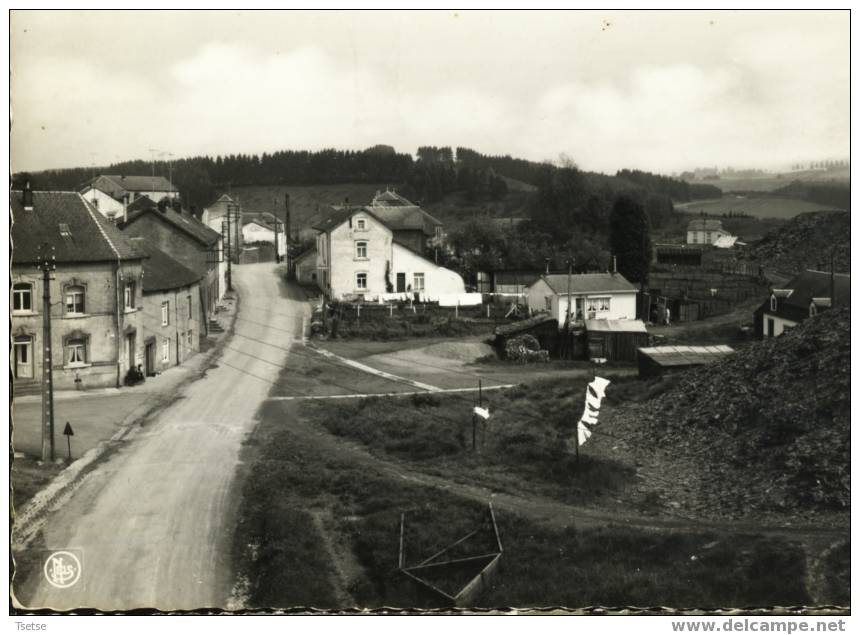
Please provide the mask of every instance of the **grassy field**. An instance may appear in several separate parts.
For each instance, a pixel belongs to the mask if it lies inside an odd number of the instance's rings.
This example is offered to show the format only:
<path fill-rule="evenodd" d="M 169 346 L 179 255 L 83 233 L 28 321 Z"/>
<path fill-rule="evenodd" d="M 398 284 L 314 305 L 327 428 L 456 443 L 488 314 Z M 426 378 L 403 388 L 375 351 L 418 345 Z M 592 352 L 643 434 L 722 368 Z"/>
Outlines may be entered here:
<path fill-rule="evenodd" d="M 363 448 L 320 427 L 321 411 L 282 402 L 265 406 L 260 424 L 247 443 L 242 457 L 247 468 L 235 557 L 247 582 L 247 607 L 433 607 L 439 604 L 410 583 L 397 569 L 400 515 L 407 512 L 406 564 L 417 563 L 475 527 L 486 510 L 486 502 L 458 495 L 453 489 L 429 486 L 410 476 L 419 474 L 395 463 L 376 462 Z M 662 531 L 614 526 L 574 527 L 575 521 L 549 523 L 522 514 L 495 511 L 504 551 L 497 575 L 475 605 L 482 607 L 514 607 L 620 605 L 694 607 L 797 605 L 810 601 L 805 588 L 805 559 L 801 548 L 787 541 L 755 535 L 721 535 L 706 531 Z M 410 424 L 388 448 L 393 454 L 425 456 L 427 445 L 435 452 L 459 453 L 461 462 L 468 461 L 455 434 L 446 442 L 427 437 L 410 441 L 416 428 Z M 406 406 L 414 418 L 438 406 L 410 399 Z M 377 433 L 359 423 L 368 444 L 384 452 Z M 325 415 L 347 421 L 340 407 Z M 386 404 L 370 405 L 378 416 Z M 416 460 L 432 464 L 439 460 L 438 456 Z M 401 425 L 410 423 L 401 411 Z"/>
<path fill-rule="evenodd" d="M 803 171 L 754 177 L 741 177 L 737 178 L 725 177 L 718 180 L 703 181 L 703 183 L 716 186 L 725 192 L 740 191 L 756 191 L 767 192 L 776 190 L 787 185 L 794 180 L 801 180 L 812 183 L 839 182 L 848 182 L 850 178 L 850 168 L 830 171 Z"/>
<path fill-rule="evenodd" d="M 788 219 L 805 212 L 811 212 L 832 209 L 831 207 L 796 199 L 769 197 L 745 197 L 727 196 L 721 199 L 700 200 L 676 205 L 679 210 L 695 214 L 699 214 L 703 212 L 708 215 L 717 216 L 732 213 L 738 213 L 747 214 L 759 218 L 771 218 Z"/>

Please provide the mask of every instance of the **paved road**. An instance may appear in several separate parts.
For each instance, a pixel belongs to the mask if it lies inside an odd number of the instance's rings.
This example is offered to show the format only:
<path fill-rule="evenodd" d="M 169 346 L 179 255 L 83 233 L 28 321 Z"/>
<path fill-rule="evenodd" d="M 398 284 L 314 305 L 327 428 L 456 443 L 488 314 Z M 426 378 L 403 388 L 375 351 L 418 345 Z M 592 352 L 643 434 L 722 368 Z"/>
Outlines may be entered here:
<path fill-rule="evenodd" d="M 88 475 L 66 505 L 49 518 L 44 530 L 44 547 L 49 550 L 79 550 L 83 560 L 82 576 L 76 584 L 64 590 L 50 586 L 43 575 L 23 588 L 28 597 L 18 597 L 26 606 L 55 608 L 92 607 L 108 610 L 153 607 L 166 610 L 224 606 L 231 591 L 230 553 L 236 496 L 232 490 L 242 439 L 253 428 L 255 414 L 284 363 L 295 336 L 300 335 L 302 314 L 308 310 L 306 303 L 288 298 L 270 262 L 233 267 L 234 283 L 241 297 L 236 330 L 255 339 L 232 336 L 216 366 L 202 379 L 188 386 L 182 398 L 163 412 L 152 426 L 143 429 L 101 466 Z"/>

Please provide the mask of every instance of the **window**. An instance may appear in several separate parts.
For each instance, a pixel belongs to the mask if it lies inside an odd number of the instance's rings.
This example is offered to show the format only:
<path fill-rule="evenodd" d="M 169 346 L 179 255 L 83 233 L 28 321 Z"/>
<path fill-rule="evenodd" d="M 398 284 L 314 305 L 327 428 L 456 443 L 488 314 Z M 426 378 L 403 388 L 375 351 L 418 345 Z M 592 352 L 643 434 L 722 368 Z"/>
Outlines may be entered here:
<path fill-rule="evenodd" d="M 770 309 L 773 313 L 777 311 L 777 299 L 775 295 L 772 295 L 770 299 Z"/>
<path fill-rule="evenodd" d="M 356 273 L 356 288 L 362 290 L 367 290 L 367 273 Z"/>
<path fill-rule="evenodd" d="M 610 310 L 610 297 L 598 297 L 596 298 L 588 298 L 587 305 L 587 310 L 590 312 L 606 312 Z"/>
<path fill-rule="evenodd" d="M 192 319 L 192 297 L 190 294 L 186 296 L 187 304 L 187 317 L 189 320 Z"/>
<path fill-rule="evenodd" d="M 362 231 L 366 230 L 366 220 L 362 218 L 360 218 L 356 220 L 356 229 Z"/>
<path fill-rule="evenodd" d="M 134 282 L 127 282 L 124 287 L 124 305 L 126 310 L 130 310 L 135 308 L 135 296 L 136 286 Z"/>
<path fill-rule="evenodd" d="M 186 335 L 187 350 L 192 352 L 193 344 L 193 339 L 192 332 L 193 331 L 189 330 Z"/>
<path fill-rule="evenodd" d="M 32 285 L 28 283 L 18 283 L 13 285 L 13 312 L 17 312 L 32 311 Z"/>
<path fill-rule="evenodd" d="M 357 241 L 355 244 L 355 254 L 357 259 L 367 259 L 367 241 Z"/>
<path fill-rule="evenodd" d="M 169 323 L 169 300 L 161 303 L 161 325 L 166 327 Z"/>
<path fill-rule="evenodd" d="M 425 277 L 424 273 L 414 273 L 413 279 L 413 291 L 424 291 L 425 287 Z"/>
<path fill-rule="evenodd" d="M 73 340 L 68 340 L 66 344 L 66 358 L 68 366 L 82 365 L 86 364 L 86 342 L 82 339 L 75 339 Z"/>
<path fill-rule="evenodd" d="M 84 307 L 84 288 L 80 286 L 67 287 L 65 294 L 66 312 L 68 314 L 82 314 L 85 312 Z"/>
<path fill-rule="evenodd" d="M 170 339 L 164 339 L 162 343 L 162 363 L 168 363 L 170 358 Z"/>

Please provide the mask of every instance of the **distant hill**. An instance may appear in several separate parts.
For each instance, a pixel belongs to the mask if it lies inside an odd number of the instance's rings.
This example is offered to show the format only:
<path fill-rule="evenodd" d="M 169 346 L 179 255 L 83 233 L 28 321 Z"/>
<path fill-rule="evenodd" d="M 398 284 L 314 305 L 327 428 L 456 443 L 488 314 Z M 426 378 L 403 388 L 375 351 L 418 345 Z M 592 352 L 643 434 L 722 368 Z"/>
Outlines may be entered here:
<path fill-rule="evenodd" d="M 344 183 L 324 185 L 251 185 L 231 188 L 230 194 L 234 199 L 238 199 L 244 212 L 274 212 L 283 219 L 285 208 L 285 193 L 289 193 L 291 198 L 291 222 L 302 238 L 306 239 L 314 235 L 311 225 L 319 219 L 318 206 L 341 204 L 348 198 L 351 204 L 360 205 L 369 203 L 377 191 L 383 190 L 391 184 Z"/>
<path fill-rule="evenodd" d="M 796 273 L 809 268 L 828 270 L 832 251 L 834 259 L 834 267 L 837 272 L 850 272 L 851 228 L 850 214 L 846 212 L 816 212 L 798 215 L 789 222 L 751 246 L 748 251 L 748 258 L 778 271 L 789 273 Z"/>
<path fill-rule="evenodd" d="M 701 213 L 712 216 L 720 216 L 724 214 L 748 215 L 760 218 L 780 218 L 787 219 L 803 213 L 839 209 L 831 205 L 812 202 L 798 198 L 785 198 L 773 196 L 738 195 L 727 195 L 720 199 L 710 200 L 699 200 L 674 205 L 677 210 L 697 214 Z"/>

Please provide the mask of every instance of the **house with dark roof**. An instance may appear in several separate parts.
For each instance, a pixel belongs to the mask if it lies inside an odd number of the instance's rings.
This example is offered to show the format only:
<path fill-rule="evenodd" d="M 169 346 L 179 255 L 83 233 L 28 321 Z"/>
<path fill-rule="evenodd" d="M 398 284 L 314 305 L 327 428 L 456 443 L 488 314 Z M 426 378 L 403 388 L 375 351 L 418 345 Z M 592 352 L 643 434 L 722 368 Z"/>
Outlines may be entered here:
<path fill-rule="evenodd" d="M 775 337 L 799 324 L 804 320 L 832 307 L 850 305 L 850 275 L 813 270 L 806 270 L 780 288 L 772 289 L 770 295 L 754 312 L 754 329 L 758 337 Z"/>
<path fill-rule="evenodd" d="M 98 175 L 83 185 L 78 191 L 103 215 L 110 220 L 119 220 L 123 215 L 125 206 L 133 203 L 139 198 L 144 196 L 156 203 L 165 198 L 171 201 L 179 198 L 179 193 L 176 187 L 167 179 L 162 176 L 116 175 Z"/>
<path fill-rule="evenodd" d="M 39 392 L 43 370 L 43 322 L 48 310 L 51 323 L 51 367 L 55 389 L 81 389 L 121 385 L 128 370 L 142 363 L 143 345 L 141 317 L 143 264 L 148 256 L 104 217 L 77 192 L 33 191 L 11 191 L 10 204 L 12 214 L 11 311 L 14 393 Z M 47 310 L 43 301 L 44 277 L 37 265 L 46 255 L 54 264 L 49 283 L 50 303 Z"/>
<path fill-rule="evenodd" d="M 130 242 L 149 256 L 143 263 L 141 323 L 144 350 L 143 363 L 144 371 L 147 376 L 152 376 L 171 366 L 180 364 L 199 351 L 200 336 L 203 326 L 202 321 L 200 283 L 203 277 L 163 251 L 146 238 L 130 237 Z"/>
<path fill-rule="evenodd" d="M 587 273 L 585 274 L 544 274 L 528 288 L 527 295 L 529 309 L 531 313 L 545 312 L 555 318 L 560 329 L 566 324 L 568 312 L 568 298 L 570 298 L 570 312 L 572 321 L 595 320 L 636 320 L 636 301 L 638 289 L 622 275 L 618 273 Z"/>
<path fill-rule="evenodd" d="M 436 228 L 441 228 L 440 222 L 393 191 L 375 196 L 372 204 L 367 206 L 336 206 L 324 210 L 314 228 L 317 233 L 317 283 L 326 295 L 333 298 L 373 300 L 407 296 L 432 301 L 451 295 L 465 293 L 464 281 L 457 273 L 437 265 L 427 257 L 427 244 L 436 234 Z"/>
<path fill-rule="evenodd" d="M 223 260 L 223 251 L 221 235 L 204 224 L 189 212 L 179 207 L 179 211 L 168 205 L 161 204 L 127 212 L 127 219 L 118 225 L 126 237 L 141 237 L 196 274 L 201 281 L 199 292 L 200 319 L 204 334 L 208 333 L 209 318 L 226 290 L 226 264 Z"/>

